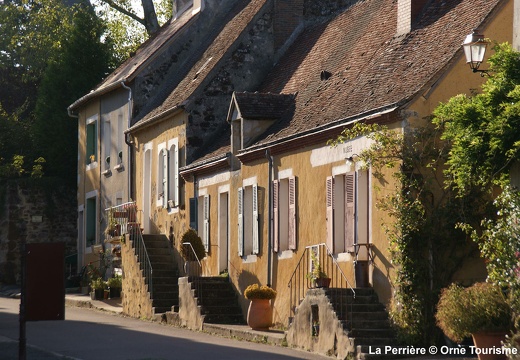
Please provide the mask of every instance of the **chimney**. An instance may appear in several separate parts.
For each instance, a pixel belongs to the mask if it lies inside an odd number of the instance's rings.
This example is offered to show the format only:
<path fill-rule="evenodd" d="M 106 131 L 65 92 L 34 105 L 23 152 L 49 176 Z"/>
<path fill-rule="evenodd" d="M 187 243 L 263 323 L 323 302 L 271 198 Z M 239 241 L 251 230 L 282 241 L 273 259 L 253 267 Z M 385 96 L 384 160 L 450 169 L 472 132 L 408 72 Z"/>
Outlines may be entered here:
<path fill-rule="evenodd" d="M 273 22 L 274 36 L 274 46 L 276 51 L 283 47 L 293 34 L 303 22 L 303 6 L 304 0 L 274 0 L 274 18 Z"/>
<path fill-rule="evenodd" d="M 423 9 L 428 0 L 398 0 L 397 19 L 397 36 L 408 34 L 412 29 L 414 22 Z"/>

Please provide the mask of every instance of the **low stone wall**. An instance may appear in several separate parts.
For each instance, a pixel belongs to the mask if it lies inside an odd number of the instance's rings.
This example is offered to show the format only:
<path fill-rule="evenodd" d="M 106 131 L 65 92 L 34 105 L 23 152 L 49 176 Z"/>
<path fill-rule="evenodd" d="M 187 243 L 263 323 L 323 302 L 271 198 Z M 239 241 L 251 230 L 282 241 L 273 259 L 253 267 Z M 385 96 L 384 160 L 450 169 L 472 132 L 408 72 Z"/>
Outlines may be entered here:
<path fill-rule="evenodd" d="M 323 289 L 314 289 L 308 291 L 303 301 L 297 309 L 294 319 L 287 332 L 287 342 L 289 346 L 303 349 L 309 351 L 335 357 L 339 359 L 345 359 L 350 354 L 355 352 L 355 348 L 352 339 L 349 339 L 331 304 Z M 319 332 L 317 336 L 313 336 L 312 324 L 314 320 L 319 322 Z"/>
<path fill-rule="evenodd" d="M 121 251 L 123 275 L 122 286 L 122 292 L 121 297 L 122 299 L 123 313 L 134 318 L 141 318 L 150 319 L 154 318 L 154 312 L 150 295 L 146 283 L 132 245 L 132 243 L 127 235 L 125 243 L 121 244 Z"/>
<path fill-rule="evenodd" d="M 50 243 L 63 242 L 65 246 L 65 255 L 69 257 L 70 262 L 66 269 L 66 275 L 75 274 L 79 271 L 75 267 L 74 257 L 77 252 L 77 204 L 75 188 L 69 188 L 65 186 L 58 180 L 49 179 L 33 180 L 22 179 L 18 181 L 12 180 L 8 182 L 0 183 L 0 284 L 20 284 L 20 243 L 24 240 L 27 244 L 34 243 Z"/>
<path fill-rule="evenodd" d="M 190 281 L 188 277 L 183 277 L 178 279 L 179 289 L 179 316 L 181 325 L 193 330 L 197 330 L 201 331 L 204 319 L 204 317 L 201 313 L 200 306 L 197 305 L 197 301 L 194 296 L 194 290 L 192 290 Z"/>

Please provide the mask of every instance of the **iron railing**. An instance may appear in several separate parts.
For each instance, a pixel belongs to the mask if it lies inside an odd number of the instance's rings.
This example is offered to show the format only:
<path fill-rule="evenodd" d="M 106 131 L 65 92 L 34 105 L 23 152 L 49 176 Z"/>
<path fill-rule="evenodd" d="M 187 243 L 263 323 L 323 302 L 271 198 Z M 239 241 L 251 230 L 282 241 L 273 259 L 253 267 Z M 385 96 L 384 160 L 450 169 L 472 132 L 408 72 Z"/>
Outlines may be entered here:
<path fill-rule="evenodd" d="M 185 242 L 181 245 L 186 248 L 185 252 L 186 254 L 190 253 L 195 260 L 191 261 L 185 261 L 184 266 L 184 270 L 185 276 L 189 276 L 189 281 L 192 285 L 196 292 L 196 296 L 199 300 L 199 305 L 201 304 L 202 298 L 202 284 L 200 278 L 204 276 L 204 264 L 200 260 L 197 255 L 191 243 L 189 242 Z"/>
<path fill-rule="evenodd" d="M 325 243 L 307 246 L 302 254 L 298 263 L 289 281 L 288 286 L 290 290 L 290 315 L 291 319 L 295 316 L 296 309 L 304 298 L 308 290 L 317 287 L 316 283 L 309 275 L 314 268 L 319 263 L 322 272 L 324 272 L 330 280 L 326 293 L 334 303 L 337 316 L 340 320 L 345 322 L 348 326 L 351 322 L 353 303 L 356 293 L 342 270 Z"/>
<path fill-rule="evenodd" d="M 135 202 L 130 202 L 123 204 L 106 209 L 107 215 L 107 229 L 106 233 L 109 242 L 113 238 L 118 236 L 123 238 L 127 233 L 135 253 L 147 285 L 150 296 L 153 300 L 153 270 L 148 252 L 147 251 L 142 234 L 139 212 L 138 211 Z"/>

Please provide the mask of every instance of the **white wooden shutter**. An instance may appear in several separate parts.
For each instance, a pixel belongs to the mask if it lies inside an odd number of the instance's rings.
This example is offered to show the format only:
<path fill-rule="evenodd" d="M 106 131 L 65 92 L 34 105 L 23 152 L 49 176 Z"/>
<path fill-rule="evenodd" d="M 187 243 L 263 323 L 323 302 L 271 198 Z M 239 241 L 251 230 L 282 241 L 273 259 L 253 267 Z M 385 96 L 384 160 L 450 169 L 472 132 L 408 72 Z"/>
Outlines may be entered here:
<path fill-rule="evenodd" d="M 238 192 L 238 254 L 239 256 L 243 256 L 244 252 L 244 233 L 243 204 L 243 199 L 244 189 L 239 187 Z"/>
<path fill-rule="evenodd" d="M 355 224 L 355 172 L 350 172 L 345 175 L 345 251 L 354 251 Z"/>
<path fill-rule="evenodd" d="M 257 184 L 254 184 L 253 187 L 253 195 L 252 193 L 253 199 L 253 213 L 252 230 L 253 254 L 258 254 L 259 252 L 259 224 L 258 201 L 258 188 Z"/>
<path fill-rule="evenodd" d="M 279 181 L 274 179 L 273 184 L 273 251 L 278 253 L 279 249 L 279 241 L 280 243 L 279 234 Z"/>
<path fill-rule="evenodd" d="M 334 254 L 334 181 L 333 177 L 327 177 L 326 182 L 326 218 L 327 234 L 326 243 L 330 251 Z"/>
<path fill-rule="evenodd" d="M 209 241 L 210 237 L 209 238 L 210 230 L 210 199 L 209 195 L 205 195 L 204 197 L 203 212 L 203 221 L 204 227 L 203 240 L 206 253 L 209 253 L 210 247 Z"/>
<path fill-rule="evenodd" d="M 167 150 L 163 148 L 162 152 L 163 168 L 163 177 L 162 181 L 163 185 L 163 207 L 166 208 L 168 207 L 168 188 L 169 184 L 168 183 L 169 172 L 168 170 L 169 166 L 168 160 L 169 154 Z"/>
<path fill-rule="evenodd" d="M 289 204 L 289 219 L 288 217 L 289 225 L 288 223 L 289 231 L 289 249 L 294 250 L 296 249 L 296 237 L 297 233 L 296 224 L 297 226 L 296 219 L 296 179 L 294 176 L 289 178 L 289 192 L 288 196 Z"/>
<path fill-rule="evenodd" d="M 171 196 L 175 206 L 179 206 L 180 204 L 179 183 L 179 152 L 178 147 L 176 144 L 174 147 L 174 153 L 170 156 L 174 156 L 173 162 L 174 160 L 173 173 L 173 194 L 169 195 Z"/>

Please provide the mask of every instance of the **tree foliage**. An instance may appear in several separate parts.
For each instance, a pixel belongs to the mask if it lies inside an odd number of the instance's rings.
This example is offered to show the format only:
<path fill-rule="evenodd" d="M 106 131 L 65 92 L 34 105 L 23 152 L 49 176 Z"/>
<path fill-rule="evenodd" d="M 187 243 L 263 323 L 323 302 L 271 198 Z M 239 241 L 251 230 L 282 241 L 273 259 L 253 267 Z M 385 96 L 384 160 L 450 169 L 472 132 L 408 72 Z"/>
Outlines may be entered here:
<path fill-rule="evenodd" d="M 446 144 L 438 141 L 439 132 L 431 126 L 393 130 L 383 126 L 358 123 L 343 132 L 332 144 L 348 141 L 364 135 L 372 144 L 359 154 L 359 159 L 387 189 L 391 186 L 388 177 L 391 172 L 394 179 L 395 188 L 391 192 L 385 191 L 376 204 L 378 208 L 391 216 L 392 222 L 382 224 L 388 238 L 391 261 L 396 273 L 392 280 L 394 295 L 390 309 L 391 320 L 398 329 L 401 340 L 407 344 L 426 345 L 434 343 L 439 339 L 440 333 L 435 324 L 434 309 L 440 290 L 449 284 L 454 273 L 459 270 L 467 257 L 479 255 L 475 245 L 468 241 L 466 234 L 456 227 L 457 223 L 464 220 L 474 222 L 478 220 L 472 210 L 482 208 L 479 204 L 480 197 L 473 196 L 456 198 L 452 192 L 443 186 L 443 177 L 440 169 L 445 160 Z"/>
<path fill-rule="evenodd" d="M 7 177 L 55 175 L 69 178 L 74 185 L 77 154 L 77 121 L 68 117 L 66 110 L 68 105 L 91 89 L 107 72 L 114 65 L 110 57 L 110 40 L 87 0 L 79 0 L 73 5 L 74 1 L 50 0 L 8 0 L 0 8 L 0 77 L 2 84 L 0 91 L 0 177 Z"/>
<path fill-rule="evenodd" d="M 55 56 L 49 60 L 40 85 L 36 102 L 34 130 L 36 144 L 40 153 L 47 161 L 46 167 L 48 174 L 67 178 L 75 182 L 77 163 L 77 121 L 69 117 L 66 111 L 67 106 L 85 94 L 107 75 L 113 64 L 111 53 L 111 45 L 109 41 L 101 42 L 105 30 L 103 24 L 96 16 L 93 8 L 85 4 L 79 4 L 75 8 L 70 29 L 61 42 L 61 47 Z"/>
<path fill-rule="evenodd" d="M 440 104 L 434 112 L 433 122 L 442 133 L 442 139 L 449 142 L 450 148 L 446 171 L 447 185 L 453 187 L 459 195 L 465 195 L 477 186 L 488 192 L 492 190 L 493 186 L 507 181 L 509 168 L 519 159 L 520 151 L 520 60 L 519 55 L 508 43 L 494 46 L 495 54 L 489 59 L 491 75 L 482 88 L 482 93 L 472 97 L 461 95 L 454 97 L 446 103 Z"/>
<path fill-rule="evenodd" d="M 114 49 L 115 55 L 119 62 L 126 60 L 137 48 L 141 44 L 149 37 L 153 36 L 160 26 L 170 19 L 172 14 L 172 0 L 141 0 L 139 6 L 136 5 L 136 1 L 126 0 L 90 0 L 95 6 L 99 15 L 106 24 L 109 36 L 114 40 Z"/>

